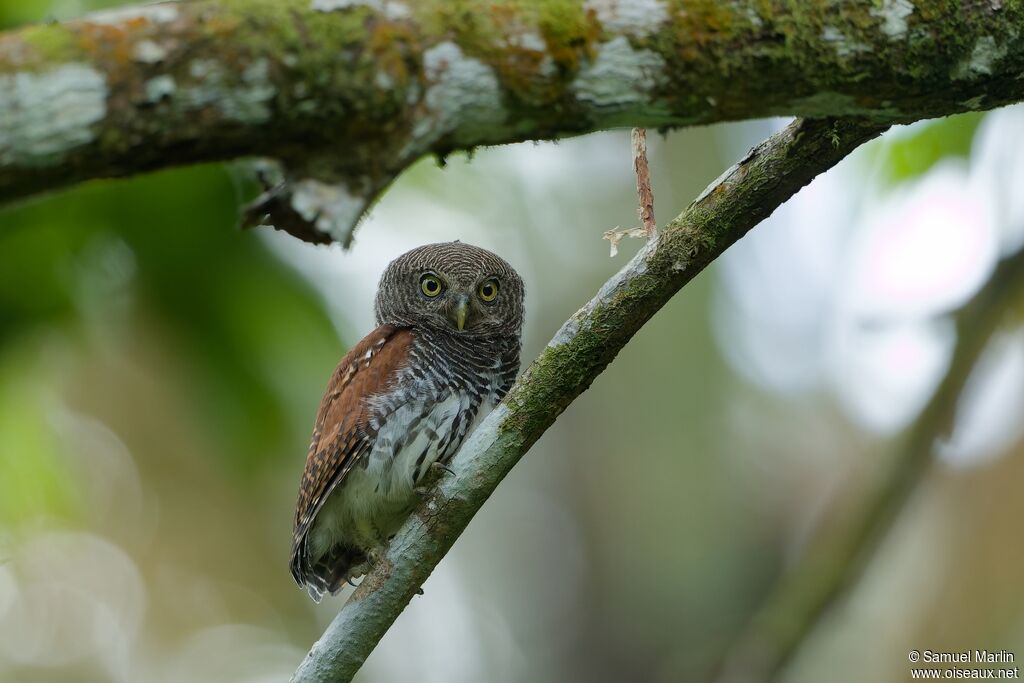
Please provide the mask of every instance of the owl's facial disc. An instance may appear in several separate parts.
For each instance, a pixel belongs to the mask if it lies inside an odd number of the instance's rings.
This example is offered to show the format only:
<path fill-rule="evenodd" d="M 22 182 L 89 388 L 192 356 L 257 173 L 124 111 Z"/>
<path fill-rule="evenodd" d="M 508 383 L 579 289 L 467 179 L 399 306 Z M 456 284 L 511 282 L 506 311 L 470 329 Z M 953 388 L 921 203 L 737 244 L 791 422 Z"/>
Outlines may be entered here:
<path fill-rule="evenodd" d="M 378 324 L 392 324 L 404 327 L 419 327 L 437 332 L 475 337 L 518 339 L 521 330 L 523 313 L 523 282 L 509 264 L 491 252 L 458 241 L 421 246 L 400 256 L 390 263 L 382 276 L 375 303 Z"/>

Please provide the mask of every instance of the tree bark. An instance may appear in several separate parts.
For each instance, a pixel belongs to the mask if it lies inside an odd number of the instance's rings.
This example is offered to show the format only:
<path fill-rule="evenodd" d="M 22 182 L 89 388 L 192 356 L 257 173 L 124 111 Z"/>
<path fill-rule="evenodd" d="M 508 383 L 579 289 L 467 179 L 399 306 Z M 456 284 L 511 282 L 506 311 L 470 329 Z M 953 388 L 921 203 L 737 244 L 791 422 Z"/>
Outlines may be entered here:
<path fill-rule="evenodd" d="M 1024 100 L 1023 2 L 1019 0 L 955 3 L 932 0 L 838 0 L 827 3 L 787 3 L 747 0 L 726 3 L 673 0 L 496 0 L 486 3 L 427 0 L 204 0 L 109 11 L 64 24 L 40 25 L 0 34 L 0 202 L 89 179 L 130 174 L 168 166 L 257 155 L 282 159 L 291 187 L 256 208 L 273 214 L 285 209 L 309 224 L 291 231 L 306 240 L 348 242 L 357 218 L 400 171 L 421 156 L 508 142 L 554 138 L 620 126 L 661 128 L 776 115 L 867 118 L 879 123 L 905 122 Z"/>

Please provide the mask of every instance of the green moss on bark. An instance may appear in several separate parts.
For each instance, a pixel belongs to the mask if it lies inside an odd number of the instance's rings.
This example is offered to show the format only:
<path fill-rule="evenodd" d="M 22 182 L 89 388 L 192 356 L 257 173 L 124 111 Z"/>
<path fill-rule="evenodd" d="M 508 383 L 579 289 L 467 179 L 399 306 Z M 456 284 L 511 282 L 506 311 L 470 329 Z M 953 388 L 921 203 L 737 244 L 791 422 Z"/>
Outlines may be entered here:
<path fill-rule="evenodd" d="M 0 73 L 33 72 L 49 70 L 61 64 L 81 60 L 84 56 L 77 37 L 73 31 L 63 25 L 50 25 L 29 26 L 17 34 L 18 40 L 14 40 L 14 36 L 5 36 L 0 33 Z"/>
<path fill-rule="evenodd" d="M 331 11 L 314 11 L 312 0 L 201 0 L 175 5 L 173 22 L 147 18 L 26 28 L 0 36 L 0 73 L 43 72 L 76 61 L 101 73 L 110 90 L 106 116 L 96 123 L 93 141 L 55 161 L 50 172 L 0 166 L 0 199 L 20 196 L 62 183 L 171 165 L 257 154 L 280 157 L 300 171 L 380 188 L 418 155 L 519 140 L 555 138 L 615 125 L 676 126 L 772 115 L 857 116 L 895 123 L 996 106 L 1024 98 L 1023 0 L 962 6 L 950 0 L 853 0 L 798 2 L 759 0 L 723 3 L 712 0 L 664 0 L 664 20 L 621 35 L 579 0 L 406 1 L 399 12 L 386 15 L 371 1 Z M 493 73 L 499 88 L 492 104 L 439 113 L 428 105 L 424 53 L 446 42 Z M 148 40 L 159 57 L 140 60 L 139 45 Z"/>

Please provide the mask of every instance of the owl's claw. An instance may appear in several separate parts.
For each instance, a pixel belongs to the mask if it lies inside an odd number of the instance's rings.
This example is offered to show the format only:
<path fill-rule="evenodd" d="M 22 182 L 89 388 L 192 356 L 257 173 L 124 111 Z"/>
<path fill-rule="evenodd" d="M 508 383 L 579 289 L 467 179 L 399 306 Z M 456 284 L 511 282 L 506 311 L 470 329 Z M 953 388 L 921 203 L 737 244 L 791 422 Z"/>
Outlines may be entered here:
<path fill-rule="evenodd" d="M 453 476 L 456 476 L 456 472 L 450 467 L 444 463 L 436 461 L 431 464 L 431 468 L 442 470 Z"/>
<path fill-rule="evenodd" d="M 425 487 L 416 487 L 412 490 L 416 495 L 422 498 L 426 497 L 429 492 L 429 488 Z"/>

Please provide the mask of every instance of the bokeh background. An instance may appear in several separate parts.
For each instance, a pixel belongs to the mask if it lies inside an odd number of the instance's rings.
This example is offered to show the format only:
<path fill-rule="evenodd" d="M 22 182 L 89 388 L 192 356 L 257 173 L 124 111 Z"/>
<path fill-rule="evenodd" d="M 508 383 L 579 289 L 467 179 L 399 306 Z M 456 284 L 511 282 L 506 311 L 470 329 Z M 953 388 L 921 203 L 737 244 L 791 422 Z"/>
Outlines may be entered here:
<path fill-rule="evenodd" d="M 87 185 L 0 211 L 0 681 L 255 683 L 285 681 L 343 601 L 337 598 L 314 607 L 286 571 L 292 508 L 316 405 L 336 360 L 372 326 L 372 296 L 385 263 L 416 244 L 457 238 L 498 251 L 520 271 L 528 285 L 524 359 L 532 359 L 557 329 L 638 247 L 633 241 L 610 261 L 603 231 L 637 223 L 628 130 L 551 143 L 517 145 L 452 156 L 444 169 L 427 159 L 402 176 L 360 228 L 352 251 L 306 245 L 278 232 L 237 230 L 238 205 L 252 194 L 237 166 L 211 165 Z M 634 340 L 516 467 L 368 661 L 359 681 L 702 681 L 708 677 L 832 505 L 886 463 L 945 372 L 956 337 L 948 315 L 984 285 L 998 260 L 1024 242 L 1024 108 L 1012 108 L 896 129 L 819 178 L 681 292 Z M 956 428 L 861 580 L 821 623 L 781 677 L 788 681 L 905 681 L 909 649 L 1006 648 L 1024 658 L 1024 494 L 1024 327 L 994 334 L 960 404 Z M 667 222 L 727 166 L 785 121 L 762 121 L 681 131 L 649 138 L 657 218 Z M 0 26 L 74 16 L 115 2 L 0 0 Z"/>

